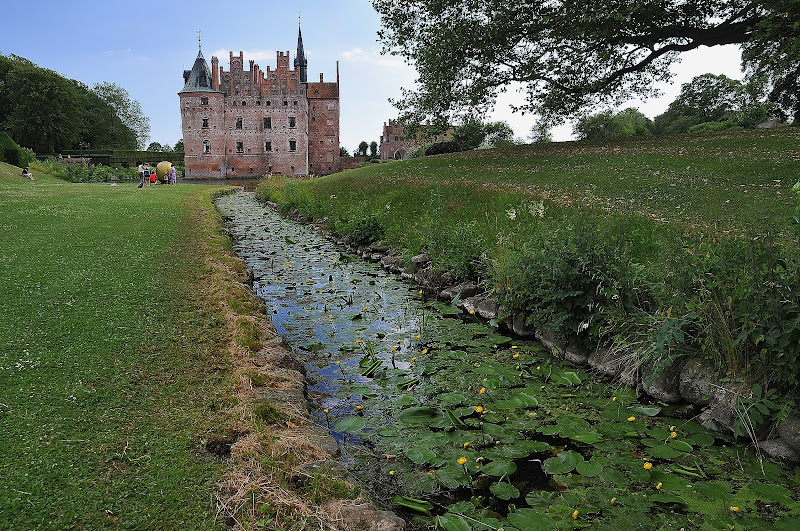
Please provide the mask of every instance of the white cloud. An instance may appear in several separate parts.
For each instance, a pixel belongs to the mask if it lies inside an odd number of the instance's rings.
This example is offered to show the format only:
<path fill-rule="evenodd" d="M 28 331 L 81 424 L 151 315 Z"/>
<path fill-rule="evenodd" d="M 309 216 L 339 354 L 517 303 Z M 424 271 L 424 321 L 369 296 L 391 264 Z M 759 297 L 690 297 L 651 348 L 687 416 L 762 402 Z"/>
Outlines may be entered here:
<path fill-rule="evenodd" d="M 360 48 L 355 48 L 348 51 L 344 51 L 340 53 L 340 57 L 345 61 L 357 63 L 367 63 L 393 69 L 407 69 L 412 68 L 403 61 L 403 60 L 389 56 L 382 55 L 375 47 L 367 51 Z"/>

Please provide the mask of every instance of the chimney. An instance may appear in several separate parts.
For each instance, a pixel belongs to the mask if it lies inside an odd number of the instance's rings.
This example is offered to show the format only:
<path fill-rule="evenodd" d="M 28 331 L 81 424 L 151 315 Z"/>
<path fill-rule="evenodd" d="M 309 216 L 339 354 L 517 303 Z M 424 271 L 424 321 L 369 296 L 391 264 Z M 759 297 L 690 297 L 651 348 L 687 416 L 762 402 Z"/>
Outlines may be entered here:
<path fill-rule="evenodd" d="M 323 73 L 320 73 L 320 83 L 323 83 Z"/>
<path fill-rule="evenodd" d="M 212 88 L 215 90 L 219 90 L 219 68 L 218 59 L 216 56 L 212 56 Z"/>

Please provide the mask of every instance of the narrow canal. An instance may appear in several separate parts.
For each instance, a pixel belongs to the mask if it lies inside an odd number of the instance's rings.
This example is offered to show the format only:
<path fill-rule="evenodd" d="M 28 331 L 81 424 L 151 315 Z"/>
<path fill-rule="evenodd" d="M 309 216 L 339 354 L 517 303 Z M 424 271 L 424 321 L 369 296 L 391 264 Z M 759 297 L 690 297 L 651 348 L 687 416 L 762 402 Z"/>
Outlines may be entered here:
<path fill-rule="evenodd" d="M 229 221 L 235 250 L 254 272 L 254 291 L 268 303 L 276 328 L 306 365 L 314 420 L 350 448 L 349 459 L 359 453 L 373 457 L 362 476 L 386 503 L 422 516 L 421 527 L 451 530 L 488 529 L 740 529 L 800 529 L 800 476 L 795 468 L 764 460 L 726 436 L 712 432 L 692 420 L 682 406 L 641 401 L 636 391 L 563 363 L 536 343 L 509 338 L 484 325 L 470 321 L 451 305 L 428 300 L 396 276 L 341 251 L 312 228 L 285 219 L 256 200 L 253 193 L 241 192 L 218 199 L 218 206 Z"/>

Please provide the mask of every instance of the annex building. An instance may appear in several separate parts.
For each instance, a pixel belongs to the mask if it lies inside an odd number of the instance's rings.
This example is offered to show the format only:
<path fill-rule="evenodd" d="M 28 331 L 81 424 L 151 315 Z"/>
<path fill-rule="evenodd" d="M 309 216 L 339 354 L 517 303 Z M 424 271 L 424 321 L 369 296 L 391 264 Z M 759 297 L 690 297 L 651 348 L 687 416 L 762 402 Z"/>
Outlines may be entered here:
<path fill-rule="evenodd" d="M 338 61 L 335 82 L 325 82 L 321 73 L 318 82 L 309 82 L 307 78 L 307 61 L 303 47 L 302 32 L 298 30 L 297 52 L 292 65 L 288 52 L 276 52 L 277 64 L 274 70 L 268 65 L 265 72 L 251 59 L 245 71 L 243 51 L 236 56 L 231 51 L 228 72 L 221 68 L 217 57 L 212 57 L 210 69 L 200 50 L 191 70 L 184 71 L 184 88 L 179 92 L 185 159 L 185 178 L 192 179 L 256 178 L 268 174 L 299 175 L 328 174 L 340 171 L 339 126 L 340 122 Z"/>

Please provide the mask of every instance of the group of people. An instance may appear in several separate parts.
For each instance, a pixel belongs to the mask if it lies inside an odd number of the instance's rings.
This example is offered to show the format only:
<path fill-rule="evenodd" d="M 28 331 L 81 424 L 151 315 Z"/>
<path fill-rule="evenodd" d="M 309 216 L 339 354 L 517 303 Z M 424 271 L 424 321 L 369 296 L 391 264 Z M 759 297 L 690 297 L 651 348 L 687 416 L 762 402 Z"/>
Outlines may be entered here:
<path fill-rule="evenodd" d="M 139 187 L 141 188 L 146 184 L 149 186 L 157 184 L 157 178 L 156 169 L 150 167 L 148 163 L 145 162 L 138 165 L 138 171 L 140 179 Z M 166 176 L 166 181 L 171 185 L 176 185 L 177 181 L 177 175 L 175 167 L 171 166 L 169 171 Z"/>
<path fill-rule="evenodd" d="M 31 180 L 35 180 L 28 166 L 26 166 L 22 171 L 22 176 Z"/>

